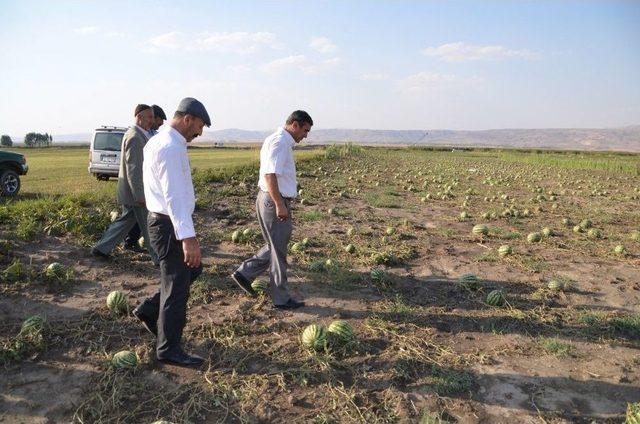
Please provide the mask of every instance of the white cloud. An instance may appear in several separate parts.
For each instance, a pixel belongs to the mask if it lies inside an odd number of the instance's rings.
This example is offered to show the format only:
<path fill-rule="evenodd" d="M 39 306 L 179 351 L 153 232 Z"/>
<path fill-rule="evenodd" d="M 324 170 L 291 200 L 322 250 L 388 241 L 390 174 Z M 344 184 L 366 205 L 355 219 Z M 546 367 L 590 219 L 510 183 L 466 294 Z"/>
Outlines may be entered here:
<path fill-rule="evenodd" d="M 125 38 L 127 34 L 123 32 L 114 31 L 110 31 L 110 32 L 105 33 L 105 37 L 110 38 Z"/>
<path fill-rule="evenodd" d="M 143 50 L 151 52 L 182 50 L 189 51 L 212 51 L 228 53 L 236 53 L 245 54 L 252 53 L 261 48 L 268 48 L 276 50 L 283 49 L 282 44 L 277 41 L 275 34 L 267 32 L 257 32 L 253 33 L 245 32 L 225 32 L 213 33 L 205 32 L 198 35 L 193 35 L 189 36 L 180 32 L 174 31 L 168 33 L 156 36 L 149 39 L 143 44 Z"/>
<path fill-rule="evenodd" d="M 151 52 L 156 52 L 162 50 L 176 50 L 182 48 L 185 44 L 185 35 L 180 32 L 174 31 L 154 37 L 150 38 L 145 44 L 144 50 Z"/>
<path fill-rule="evenodd" d="M 495 60 L 507 58 L 534 59 L 538 56 L 534 53 L 525 49 L 518 50 L 510 49 L 500 45 L 487 45 L 483 46 L 467 44 L 463 42 L 455 42 L 441 45 L 437 47 L 427 47 L 421 51 L 423 55 L 434 57 L 453 62 L 460 61 L 489 60 Z"/>
<path fill-rule="evenodd" d="M 261 66 L 261 70 L 266 73 L 275 74 L 289 70 L 297 70 L 310 74 L 329 70 L 336 67 L 340 64 L 340 58 L 336 57 L 331 58 L 317 62 L 309 60 L 308 58 L 303 55 L 293 55 L 281 58 L 272 61 Z"/>
<path fill-rule="evenodd" d="M 95 34 L 98 30 L 99 28 L 95 26 L 86 26 L 88 27 L 77 28 L 73 31 L 76 33 L 82 35 L 86 35 Z"/>
<path fill-rule="evenodd" d="M 420 72 L 409 76 L 397 82 L 399 90 L 406 93 L 420 93 L 429 91 L 455 89 L 460 88 L 478 88 L 483 81 L 480 77 L 461 77 L 456 75 L 450 74 L 431 73 L 425 72 Z"/>
<path fill-rule="evenodd" d="M 315 37 L 310 40 L 309 46 L 319 52 L 325 54 L 329 54 L 333 52 L 337 49 L 337 46 L 331 42 L 331 40 L 325 37 Z"/>
<path fill-rule="evenodd" d="M 389 76 L 385 74 L 381 73 L 365 73 L 360 76 L 360 79 L 364 81 L 378 81 L 385 80 L 389 79 Z"/>

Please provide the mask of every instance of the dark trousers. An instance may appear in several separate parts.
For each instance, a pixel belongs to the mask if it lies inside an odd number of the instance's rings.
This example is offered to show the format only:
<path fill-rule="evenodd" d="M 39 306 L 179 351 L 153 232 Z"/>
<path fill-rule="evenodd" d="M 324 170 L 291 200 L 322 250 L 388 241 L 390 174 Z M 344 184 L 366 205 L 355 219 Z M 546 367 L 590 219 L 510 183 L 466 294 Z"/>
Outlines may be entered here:
<path fill-rule="evenodd" d="M 185 264 L 181 241 L 177 240 L 175 236 L 174 228 L 168 216 L 149 213 L 148 220 L 149 241 L 151 246 L 158 254 L 161 274 L 160 289 L 155 295 L 147 299 L 140 305 L 139 309 L 142 314 L 151 318 L 157 318 L 157 327 L 158 331 L 156 353 L 157 357 L 161 358 L 179 350 L 183 330 L 186 323 L 186 315 L 187 303 L 191 283 L 202 273 L 202 265 L 197 268 L 190 268 Z"/>
<path fill-rule="evenodd" d="M 141 231 L 139 226 L 136 221 L 136 223 L 133 227 L 129 232 L 125 238 L 125 245 L 130 246 L 136 245 L 141 236 Z M 145 240 L 145 244 L 149 242 Z"/>

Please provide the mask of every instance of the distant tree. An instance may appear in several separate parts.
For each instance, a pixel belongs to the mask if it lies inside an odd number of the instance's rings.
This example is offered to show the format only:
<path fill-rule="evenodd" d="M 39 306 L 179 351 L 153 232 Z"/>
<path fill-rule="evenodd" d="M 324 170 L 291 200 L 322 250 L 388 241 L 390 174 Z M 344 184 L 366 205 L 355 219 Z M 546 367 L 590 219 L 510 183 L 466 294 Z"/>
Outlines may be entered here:
<path fill-rule="evenodd" d="M 47 147 L 51 145 L 52 141 L 52 137 L 47 133 L 43 134 L 39 133 L 31 132 L 26 135 L 24 139 L 24 143 L 26 147 Z"/>
<path fill-rule="evenodd" d="M 8 135 L 2 135 L 0 139 L 0 145 L 7 147 L 12 147 L 13 143 L 11 137 Z"/>

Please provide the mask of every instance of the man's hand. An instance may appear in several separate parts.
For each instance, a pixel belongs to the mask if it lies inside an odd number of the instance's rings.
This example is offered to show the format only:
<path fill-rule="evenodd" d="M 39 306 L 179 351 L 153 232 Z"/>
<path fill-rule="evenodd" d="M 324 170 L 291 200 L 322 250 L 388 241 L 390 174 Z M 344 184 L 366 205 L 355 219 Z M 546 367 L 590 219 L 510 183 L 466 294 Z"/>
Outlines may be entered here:
<path fill-rule="evenodd" d="M 182 245 L 184 257 L 184 261 L 187 266 L 191 268 L 196 268 L 200 266 L 201 257 L 201 253 L 198 241 L 195 237 L 191 237 L 182 240 Z"/>
<path fill-rule="evenodd" d="M 280 221 L 284 221 L 288 219 L 289 217 L 289 213 L 284 201 L 280 202 L 282 203 L 276 204 L 276 214 L 277 216 Z"/>

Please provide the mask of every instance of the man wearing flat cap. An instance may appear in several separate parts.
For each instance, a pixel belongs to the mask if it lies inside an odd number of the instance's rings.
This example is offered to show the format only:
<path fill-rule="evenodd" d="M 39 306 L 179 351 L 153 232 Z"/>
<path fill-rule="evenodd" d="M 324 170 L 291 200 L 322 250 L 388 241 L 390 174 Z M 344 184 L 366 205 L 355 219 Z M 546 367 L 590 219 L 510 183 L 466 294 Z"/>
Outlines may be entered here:
<path fill-rule="evenodd" d="M 142 252 L 145 250 L 138 245 L 138 241 L 141 235 L 141 230 L 137 222 L 129 232 L 125 238 L 125 248 L 136 252 Z M 164 122 L 167 118 L 163 110 L 160 106 L 153 104 L 151 107 L 153 111 L 154 118 L 148 133 L 148 137 L 149 139 L 158 133 L 158 129 L 162 126 Z M 145 240 L 145 241 L 148 246 L 148 240 Z"/>
<path fill-rule="evenodd" d="M 150 245 L 157 252 L 160 263 L 161 279 L 159 291 L 152 297 L 147 299 L 134 309 L 133 314 L 142 322 L 146 329 L 157 336 L 156 353 L 157 359 L 162 362 L 185 366 L 201 365 L 203 358 L 186 353 L 180 345 L 183 329 L 186 323 L 186 309 L 191 283 L 202 273 L 201 254 L 192 218 L 195 206 L 195 199 L 187 150 L 187 144 L 202 133 L 203 127 L 212 125 L 204 105 L 194 98 L 185 98 L 180 103 L 170 124 L 162 129 L 144 149 L 144 191 L 149 211 L 149 225 Z"/>
<path fill-rule="evenodd" d="M 125 132 L 122 142 L 120 165 L 117 190 L 117 201 L 122 209 L 122 214 L 111 224 L 102 237 L 92 248 L 91 253 L 95 256 L 108 259 L 112 250 L 121 242 L 136 223 L 140 226 L 144 239 L 149 240 L 147 229 L 147 213 L 143 183 L 142 169 L 143 165 L 143 149 L 148 140 L 148 131 L 151 127 L 154 117 L 152 108 L 145 104 L 138 104 L 134 110 L 135 124 Z M 153 248 L 149 248 L 149 253 L 154 264 L 158 263 L 157 256 Z"/>

